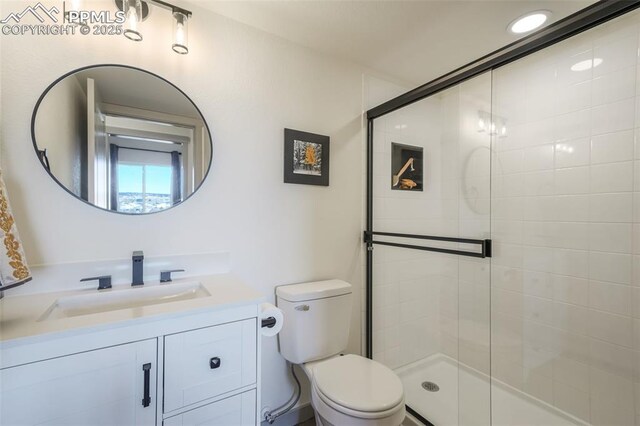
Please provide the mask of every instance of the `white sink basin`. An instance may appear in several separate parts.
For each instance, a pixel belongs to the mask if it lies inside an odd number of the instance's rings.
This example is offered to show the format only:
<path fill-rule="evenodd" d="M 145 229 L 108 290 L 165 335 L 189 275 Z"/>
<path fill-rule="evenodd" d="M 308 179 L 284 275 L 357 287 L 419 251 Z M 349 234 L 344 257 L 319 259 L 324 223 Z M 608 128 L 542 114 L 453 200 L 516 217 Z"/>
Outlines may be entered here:
<path fill-rule="evenodd" d="M 39 321 L 72 317 L 124 309 L 141 307 L 212 296 L 199 282 L 182 282 L 180 283 L 152 284 L 138 287 L 124 286 L 107 290 L 95 291 L 89 294 L 85 294 L 61 297 L 56 300 L 39 319 Z"/>

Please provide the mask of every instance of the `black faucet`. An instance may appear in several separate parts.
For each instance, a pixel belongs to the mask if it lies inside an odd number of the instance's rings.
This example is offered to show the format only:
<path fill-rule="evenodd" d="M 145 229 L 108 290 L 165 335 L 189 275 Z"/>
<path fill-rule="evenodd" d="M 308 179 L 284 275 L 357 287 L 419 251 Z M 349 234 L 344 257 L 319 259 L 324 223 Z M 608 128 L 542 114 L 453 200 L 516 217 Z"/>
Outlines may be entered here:
<path fill-rule="evenodd" d="M 132 286 L 142 285 L 144 284 L 143 277 L 143 266 L 144 256 L 143 251 L 134 251 L 132 257 Z"/>

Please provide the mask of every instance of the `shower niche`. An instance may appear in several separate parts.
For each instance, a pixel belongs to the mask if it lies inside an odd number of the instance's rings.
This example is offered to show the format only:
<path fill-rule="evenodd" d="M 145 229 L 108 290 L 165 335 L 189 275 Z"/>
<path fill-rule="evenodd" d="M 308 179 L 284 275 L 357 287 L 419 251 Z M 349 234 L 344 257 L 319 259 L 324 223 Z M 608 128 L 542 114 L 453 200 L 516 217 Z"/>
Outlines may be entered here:
<path fill-rule="evenodd" d="M 423 172 L 423 148 L 419 147 L 392 142 L 391 147 L 391 189 L 396 190 L 403 190 L 422 191 L 424 183 Z"/>

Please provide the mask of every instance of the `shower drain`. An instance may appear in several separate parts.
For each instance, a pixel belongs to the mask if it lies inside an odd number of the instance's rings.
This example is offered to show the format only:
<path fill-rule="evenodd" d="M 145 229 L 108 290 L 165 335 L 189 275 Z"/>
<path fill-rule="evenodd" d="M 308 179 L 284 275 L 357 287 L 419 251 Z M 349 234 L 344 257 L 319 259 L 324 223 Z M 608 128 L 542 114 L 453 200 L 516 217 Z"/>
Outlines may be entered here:
<path fill-rule="evenodd" d="M 428 381 L 426 381 L 421 384 L 422 388 L 430 392 L 436 392 L 440 390 L 439 386 L 435 383 Z"/>

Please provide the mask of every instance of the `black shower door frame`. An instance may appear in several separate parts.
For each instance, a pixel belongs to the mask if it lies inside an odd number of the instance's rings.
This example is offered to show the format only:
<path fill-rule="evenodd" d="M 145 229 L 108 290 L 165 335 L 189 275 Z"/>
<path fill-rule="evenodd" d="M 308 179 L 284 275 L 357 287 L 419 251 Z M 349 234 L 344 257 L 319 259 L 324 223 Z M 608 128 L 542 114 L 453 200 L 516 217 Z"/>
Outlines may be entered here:
<path fill-rule="evenodd" d="M 536 52 L 636 9 L 640 7 L 640 0 L 601 0 L 534 33 L 416 88 L 371 109 L 366 112 L 367 126 L 366 220 L 366 228 L 364 232 L 364 242 L 366 249 L 366 357 L 373 358 L 373 245 L 382 245 L 481 258 L 491 257 L 491 240 L 485 240 L 374 231 L 373 226 L 373 145 L 374 121 L 378 118 L 452 87 L 485 72 L 493 70 Z M 478 245 L 480 251 L 466 251 L 440 248 L 396 242 L 384 241 L 373 239 L 377 235 L 383 237 L 451 242 Z M 407 410 L 426 425 L 433 426 L 429 421 L 407 405 Z"/>

